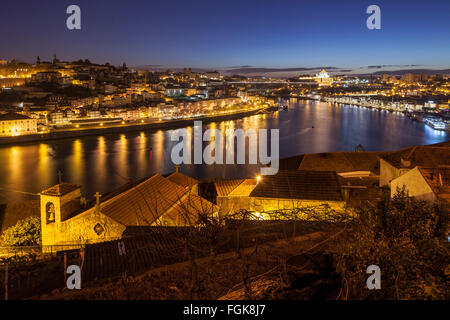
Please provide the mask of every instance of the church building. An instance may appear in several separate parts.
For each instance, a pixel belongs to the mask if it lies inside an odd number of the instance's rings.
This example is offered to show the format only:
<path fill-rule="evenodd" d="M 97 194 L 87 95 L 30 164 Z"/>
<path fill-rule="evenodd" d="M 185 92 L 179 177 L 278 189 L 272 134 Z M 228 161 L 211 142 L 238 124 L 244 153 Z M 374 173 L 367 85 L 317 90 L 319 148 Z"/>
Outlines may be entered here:
<path fill-rule="evenodd" d="M 178 172 L 176 172 L 166 177 L 156 174 L 151 177 L 140 181 L 131 186 L 126 186 L 103 196 L 96 194 L 96 203 L 90 206 L 86 206 L 81 194 L 81 187 L 74 184 L 62 182 L 41 192 L 40 196 L 42 239 L 43 249 L 47 246 L 64 245 L 75 245 L 108 241 L 122 238 L 125 231 L 129 228 L 156 226 L 187 226 L 195 224 L 199 216 L 203 214 L 215 214 L 218 210 L 214 204 L 199 196 L 194 191 L 197 181 Z"/>

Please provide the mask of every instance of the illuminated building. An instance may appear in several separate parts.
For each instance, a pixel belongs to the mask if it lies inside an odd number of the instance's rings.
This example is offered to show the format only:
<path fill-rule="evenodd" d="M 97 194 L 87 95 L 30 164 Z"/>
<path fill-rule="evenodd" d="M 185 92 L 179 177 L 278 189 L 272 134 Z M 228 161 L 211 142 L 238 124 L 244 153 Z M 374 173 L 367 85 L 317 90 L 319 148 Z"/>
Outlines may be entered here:
<path fill-rule="evenodd" d="M 343 196 L 336 172 L 326 171 L 322 172 L 316 171 L 303 171 L 299 170 L 285 171 L 280 171 L 275 175 L 269 175 L 254 179 L 230 180 L 219 180 L 215 182 L 217 193 L 217 203 L 220 209 L 220 213 L 226 215 L 241 210 L 247 210 L 264 214 L 268 212 L 287 209 L 304 208 L 326 205 L 337 211 L 345 212 L 345 200 Z"/>
<path fill-rule="evenodd" d="M 332 84 L 333 80 L 333 78 L 323 69 L 320 73 L 316 75 L 315 80 L 320 86 L 328 86 Z"/>
<path fill-rule="evenodd" d="M 402 81 L 409 83 L 412 83 L 422 81 L 426 81 L 428 78 L 428 76 L 424 74 L 419 74 L 407 73 L 402 77 Z"/>
<path fill-rule="evenodd" d="M 15 113 L 7 113 L 0 116 L 0 135 L 4 135 L 15 136 L 25 134 L 37 133 L 37 120 L 27 117 L 27 116 Z"/>
<path fill-rule="evenodd" d="M 427 168 L 417 166 L 404 174 L 394 179 L 390 182 L 391 188 L 391 198 L 394 198 L 397 191 L 403 188 L 408 191 L 408 195 L 417 199 L 449 206 L 450 204 L 450 168 L 447 166 L 442 166 Z"/>
<path fill-rule="evenodd" d="M 432 145 L 430 146 L 416 146 L 407 148 L 381 156 L 380 157 L 380 186 L 390 186 L 392 187 L 391 182 L 401 176 L 405 174 L 416 167 L 429 168 L 450 167 L 450 148 L 446 146 Z"/>
<path fill-rule="evenodd" d="M 25 79 L 23 78 L 2 78 L 4 79 L 0 79 L 0 87 L 3 88 L 11 88 L 25 85 Z"/>
<path fill-rule="evenodd" d="M 220 73 L 216 71 L 212 72 L 207 72 L 205 73 L 205 77 L 212 80 L 220 80 L 221 78 Z"/>
<path fill-rule="evenodd" d="M 50 246 L 63 244 L 76 246 L 81 244 L 103 242 L 109 240 L 121 238 L 126 230 L 132 228 L 136 230 L 140 228 L 144 230 L 150 226 L 185 226 L 191 223 L 188 217 L 193 216 L 201 210 L 206 210 L 212 214 L 218 211 L 217 206 L 196 194 L 195 189 L 197 181 L 176 171 L 166 178 L 157 174 L 121 192 L 103 196 L 96 194 L 96 204 L 88 205 L 81 195 L 81 187 L 73 184 L 62 182 L 45 190 L 40 193 L 41 225 L 43 250 L 49 250 Z"/>
<path fill-rule="evenodd" d="M 33 82 L 38 82 L 38 83 L 42 82 L 46 82 L 50 83 L 52 82 L 56 82 L 60 81 L 61 77 L 61 75 L 59 72 L 53 71 L 50 71 L 46 72 L 39 72 L 35 74 L 33 74 L 30 81 Z"/>

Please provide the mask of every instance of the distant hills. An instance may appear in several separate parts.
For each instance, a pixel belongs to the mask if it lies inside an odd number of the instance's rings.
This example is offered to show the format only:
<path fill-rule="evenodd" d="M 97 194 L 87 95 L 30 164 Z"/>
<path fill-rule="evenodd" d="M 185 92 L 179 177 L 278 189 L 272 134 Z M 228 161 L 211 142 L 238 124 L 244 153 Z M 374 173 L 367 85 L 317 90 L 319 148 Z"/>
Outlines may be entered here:
<path fill-rule="evenodd" d="M 236 74 L 245 74 L 264 73 L 268 73 L 291 72 L 296 72 L 315 71 L 319 71 L 323 69 L 334 71 L 340 68 L 335 67 L 332 67 L 328 66 L 329 67 L 306 67 L 284 68 L 265 68 L 249 67 L 235 68 L 226 70 L 226 72 Z"/>
<path fill-rule="evenodd" d="M 401 68 L 392 70 L 396 65 L 370 66 L 352 69 L 350 68 L 344 68 L 329 66 L 307 67 L 276 68 L 266 67 L 255 67 L 245 65 L 247 66 L 240 66 L 216 68 L 190 68 L 194 72 L 205 72 L 218 71 L 224 75 L 260 76 L 277 77 L 287 77 L 298 76 L 304 74 L 314 74 L 320 72 L 323 68 L 333 74 L 364 75 L 381 75 L 385 74 L 401 76 L 408 73 L 425 74 L 430 75 L 435 74 L 450 75 L 450 69 L 433 69 L 419 68 L 415 65 L 404 65 L 405 68 Z M 162 65 L 142 65 L 140 66 L 135 66 L 134 69 L 139 69 L 162 72 L 167 70 L 171 70 L 177 72 L 182 72 L 184 68 Z"/>
<path fill-rule="evenodd" d="M 450 75 L 450 69 L 442 69 L 438 70 L 432 69 L 399 69 L 401 70 L 385 71 L 378 71 L 371 74 L 377 75 L 381 75 L 385 74 L 392 75 L 404 75 L 409 73 L 422 74 L 431 75 L 435 74 Z"/>

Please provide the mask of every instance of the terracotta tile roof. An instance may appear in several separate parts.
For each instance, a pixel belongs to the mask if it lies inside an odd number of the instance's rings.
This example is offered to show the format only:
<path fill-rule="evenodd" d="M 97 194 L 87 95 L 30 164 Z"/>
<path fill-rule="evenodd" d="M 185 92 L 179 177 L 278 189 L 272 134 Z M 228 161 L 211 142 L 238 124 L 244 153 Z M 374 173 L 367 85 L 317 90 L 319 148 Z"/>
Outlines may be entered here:
<path fill-rule="evenodd" d="M 101 204 L 101 212 L 116 221 L 126 226 L 140 226 L 151 225 L 156 222 L 162 215 L 167 214 L 173 215 L 182 213 L 182 211 L 187 209 L 190 214 L 195 214 L 196 210 L 204 206 L 205 207 L 214 205 L 197 195 L 191 193 L 183 187 L 156 173 L 155 175 L 141 183 Z"/>
<path fill-rule="evenodd" d="M 101 212 L 126 226 L 137 225 L 150 225 L 158 218 L 186 192 L 184 188 L 174 183 L 158 174 L 155 175 L 134 187 L 101 204 Z"/>
<path fill-rule="evenodd" d="M 4 121 L 19 120 L 30 120 L 31 118 L 27 116 L 21 114 L 10 112 L 5 114 L 0 114 L 0 121 Z"/>
<path fill-rule="evenodd" d="M 297 170 L 320 171 L 335 171 L 339 173 L 361 171 L 369 171 L 376 174 L 380 173 L 379 164 L 379 156 L 385 154 L 381 152 L 333 152 L 329 153 L 305 154 Z"/>
<path fill-rule="evenodd" d="M 279 159 L 279 170 L 296 170 L 299 166 L 304 156 L 305 155 L 300 155 L 298 156 L 294 156 L 292 157 Z"/>
<path fill-rule="evenodd" d="M 228 195 L 246 179 L 224 180 L 226 179 L 218 179 L 214 181 L 214 182 L 217 193 L 217 196 L 226 196 Z"/>
<path fill-rule="evenodd" d="M 152 176 L 148 177 L 147 177 L 139 179 L 134 181 L 130 181 L 120 186 L 109 192 L 105 193 L 101 195 L 101 201 L 104 202 L 115 197 L 132 188 L 140 184 L 150 178 Z"/>
<path fill-rule="evenodd" d="M 436 167 L 440 165 L 450 165 L 450 147 L 440 146 L 439 147 L 433 146 L 416 146 L 399 150 L 382 156 L 382 158 L 393 166 L 399 168 L 413 168 L 417 166 L 426 167 Z"/>
<path fill-rule="evenodd" d="M 327 201 L 343 201 L 338 178 L 335 172 L 327 171 L 279 171 L 276 175 L 270 176 L 264 176 L 262 179 L 250 194 L 251 197 L 277 198 L 286 199 L 324 200 Z"/>
<path fill-rule="evenodd" d="M 198 180 L 195 179 L 183 174 L 179 172 L 174 172 L 168 176 L 167 179 L 185 188 L 192 187 L 197 184 L 198 184 Z"/>
<path fill-rule="evenodd" d="M 187 224 L 188 225 L 196 224 L 201 216 L 205 214 L 210 215 L 219 211 L 217 206 L 203 198 L 193 193 L 188 192 L 175 204 L 165 213 L 164 217 L 169 218 L 181 225 Z"/>
<path fill-rule="evenodd" d="M 68 183 L 63 182 L 59 184 L 58 184 L 47 189 L 41 192 L 41 194 L 45 195 L 56 196 L 61 196 L 81 188 L 79 185 Z"/>
<path fill-rule="evenodd" d="M 450 147 L 450 141 L 445 141 L 443 142 L 437 143 L 435 144 L 427 145 L 427 146 L 431 147 L 429 146 L 434 147 Z"/>
<path fill-rule="evenodd" d="M 241 196 L 239 197 L 245 196 L 249 196 L 251 193 L 255 188 L 257 183 L 256 184 L 256 179 L 245 179 L 242 183 L 237 186 L 229 195 L 230 196 Z"/>
<path fill-rule="evenodd" d="M 418 168 L 420 172 L 425 179 L 428 184 L 439 199 L 446 202 L 450 203 L 450 166 L 441 166 L 436 168 L 426 168 L 420 167 Z"/>

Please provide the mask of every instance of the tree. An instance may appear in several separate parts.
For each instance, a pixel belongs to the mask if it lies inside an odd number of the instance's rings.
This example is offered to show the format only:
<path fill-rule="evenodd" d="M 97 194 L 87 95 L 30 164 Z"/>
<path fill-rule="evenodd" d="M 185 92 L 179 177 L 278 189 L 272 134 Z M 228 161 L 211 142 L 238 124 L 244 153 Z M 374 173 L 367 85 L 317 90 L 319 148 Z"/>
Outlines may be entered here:
<path fill-rule="evenodd" d="M 404 190 L 398 190 L 396 195 L 392 200 L 387 196 L 377 204 L 360 209 L 355 219 L 349 223 L 349 231 L 330 249 L 333 254 L 336 272 L 341 276 L 343 289 L 341 297 L 345 299 L 449 299 L 449 294 L 446 285 L 446 274 L 449 264 L 449 244 L 446 237 L 448 211 L 435 205 L 409 197 Z M 376 265 L 380 267 L 381 273 L 381 290 L 367 290 L 366 281 L 369 276 L 366 272 L 369 265 Z"/>
<path fill-rule="evenodd" d="M 41 244 L 41 222 L 39 217 L 30 217 L 19 221 L 13 226 L 5 230 L 0 237 L 0 246 L 32 246 Z"/>

